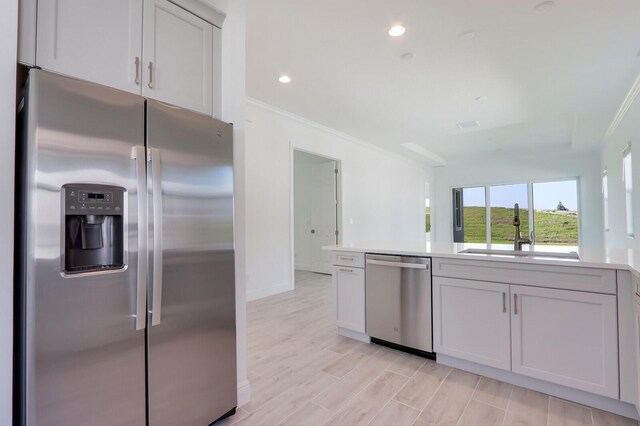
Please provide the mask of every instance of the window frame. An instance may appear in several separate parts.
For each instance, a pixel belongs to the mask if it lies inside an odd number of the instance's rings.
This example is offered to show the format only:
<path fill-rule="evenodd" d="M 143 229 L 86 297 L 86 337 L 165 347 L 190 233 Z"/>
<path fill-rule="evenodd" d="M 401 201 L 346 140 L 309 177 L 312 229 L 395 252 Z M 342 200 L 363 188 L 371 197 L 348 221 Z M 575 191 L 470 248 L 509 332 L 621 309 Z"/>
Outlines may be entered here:
<path fill-rule="evenodd" d="M 492 186 L 513 185 L 521 185 L 526 184 L 527 189 L 529 232 L 533 232 L 535 239 L 535 216 L 534 212 L 535 202 L 533 194 L 533 185 L 539 183 L 565 182 L 572 181 L 576 183 L 576 192 L 578 220 L 578 239 L 577 246 L 581 246 L 582 236 L 582 218 L 581 213 L 582 209 L 581 188 L 580 176 L 569 176 L 563 177 L 522 181 L 517 181 L 477 184 L 451 186 L 451 190 L 459 189 L 462 190 L 466 188 L 479 188 L 484 187 L 485 191 L 485 201 L 486 213 L 485 217 L 486 223 L 486 244 L 491 247 L 491 206 L 490 189 Z M 453 227 L 450 235 L 453 240 Z M 449 216 L 452 217 L 453 212 L 451 211 Z M 468 243 L 471 244 L 483 244 L 481 243 Z"/>
<path fill-rule="evenodd" d="M 603 203 L 603 215 L 604 231 L 609 233 L 609 200 L 608 177 L 608 172 L 607 168 L 604 168 L 601 178 L 602 191 Z"/>
<path fill-rule="evenodd" d="M 633 212 L 633 158 L 631 146 L 629 142 L 622 152 L 622 179 L 624 187 L 625 199 L 625 229 L 626 237 L 633 239 L 635 235 L 633 230 L 635 230 Z M 627 158 L 629 164 L 627 165 Z"/>

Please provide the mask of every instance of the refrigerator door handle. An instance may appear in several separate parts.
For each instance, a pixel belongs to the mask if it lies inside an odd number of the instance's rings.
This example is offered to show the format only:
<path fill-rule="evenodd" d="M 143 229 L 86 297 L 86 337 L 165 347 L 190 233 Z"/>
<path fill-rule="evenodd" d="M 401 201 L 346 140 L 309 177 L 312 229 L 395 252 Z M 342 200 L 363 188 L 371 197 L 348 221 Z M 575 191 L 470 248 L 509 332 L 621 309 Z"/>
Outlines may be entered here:
<path fill-rule="evenodd" d="M 136 299 L 135 330 L 141 330 L 146 328 L 146 300 L 148 259 L 147 246 L 148 237 L 147 232 L 148 227 L 147 218 L 146 162 L 145 149 L 143 146 L 135 146 L 132 150 L 132 157 L 136 162 L 137 194 L 137 237 L 138 241 L 137 254 L 137 278 Z"/>
<path fill-rule="evenodd" d="M 162 293 L 163 251 L 163 237 L 162 233 L 163 227 L 162 195 L 161 180 L 161 160 L 160 149 L 154 148 L 150 149 L 151 168 L 153 215 L 153 264 L 152 289 L 151 326 L 159 325 L 161 321 Z"/>

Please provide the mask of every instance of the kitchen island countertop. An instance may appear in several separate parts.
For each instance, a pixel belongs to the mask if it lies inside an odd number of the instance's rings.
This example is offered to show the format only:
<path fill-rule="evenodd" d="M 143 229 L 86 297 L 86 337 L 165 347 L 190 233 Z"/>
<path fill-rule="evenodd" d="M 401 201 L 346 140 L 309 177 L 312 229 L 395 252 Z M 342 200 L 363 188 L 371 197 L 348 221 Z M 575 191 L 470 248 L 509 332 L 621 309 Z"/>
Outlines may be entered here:
<path fill-rule="evenodd" d="M 444 258 L 453 258 L 473 260 L 487 260 L 499 262 L 509 262 L 573 266 L 628 270 L 640 278 L 640 250 L 617 248 L 590 248 L 571 246 L 553 246 L 547 245 L 527 246 L 523 247 L 523 252 L 545 253 L 564 253 L 575 252 L 579 254 L 580 259 L 519 256 L 504 254 L 483 254 L 459 253 L 464 250 L 471 249 L 513 250 L 513 246 L 504 244 L 452 243 L 386 241 L 358 241 L 334 245 L 323 246 L 323 250 L 415 256 L 426 256 Z"/>

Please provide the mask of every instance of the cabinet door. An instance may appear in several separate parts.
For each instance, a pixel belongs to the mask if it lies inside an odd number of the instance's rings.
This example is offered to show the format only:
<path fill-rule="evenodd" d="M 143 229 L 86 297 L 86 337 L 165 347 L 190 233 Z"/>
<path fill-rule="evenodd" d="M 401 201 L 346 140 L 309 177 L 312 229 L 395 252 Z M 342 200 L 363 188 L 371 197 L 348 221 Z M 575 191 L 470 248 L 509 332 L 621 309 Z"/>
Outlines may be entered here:
<path fill-rule="evenodd" d="M 636 408 L 640 413 L 640 296 L 636 295 L 634 297 L 634 319 L 635 317 L 634 326 L 635 335 L 634 344 L 636 364 L 636 379 L 637 383 L 636 394 Z"/>
<path fill-rule="evenodd" d="M 509 370 L 511 366 L 509 299 L 509 285 L 505 284 L 439 277 L 434 277 L 433 282 L 434 344 L 435 352 L 497 368 Z"/>
<path fill-rule="evenodd" d="M 337 326 L 343 328 L 363 333 L 365 332 L 365 278 L 364 269 L 340 267 L 336 266 L 333 270 L 333 278 L 336 291 L 336 304 Z"/>
<path fill-rule="evenodd" d="M 44 69 L 112 87 L 137 94 L 141 94 L 140 77 L 142 54 L 142 0 L 39 0 L 37 20 L 37 45 L 36 64 Z"/>
<path fill-rule="evenodd" d="M 517 373 L 616 399 L 619 397 L 618 380 L 618 353 L 616 296 L 610 295 L 512 285 L 511 289 L 513 305 L 511 316 L 512 334 L 512 370 Z"/>
<path fill-rule="evenodd" d="M 144 96 L 207 114 L 212 116 L 213 108 L 213 55 L 214 45 L 213 36 L 214 26 L 166 0 L 145 0 L 144 23 L 144 70 L 145 78 L 143 89 Z"/>

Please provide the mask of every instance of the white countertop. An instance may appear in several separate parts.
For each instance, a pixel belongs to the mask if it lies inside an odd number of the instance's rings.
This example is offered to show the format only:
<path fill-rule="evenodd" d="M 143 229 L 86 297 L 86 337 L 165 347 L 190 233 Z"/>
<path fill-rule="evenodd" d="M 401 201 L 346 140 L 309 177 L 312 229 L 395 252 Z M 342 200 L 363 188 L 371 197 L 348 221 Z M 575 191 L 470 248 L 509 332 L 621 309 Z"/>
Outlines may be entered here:
<path fill-rule="evenodd" d="M 574 251 L 579 254 L 580 260 L 562 258 L 528 257 L 509 255 L 459 253 L 460 251 L 472 248 L 479 249 L 513 250 L 513 246 L 504 244 L 438 243 L 387 241 L 361 241 L 357 242 L 349 242 L 338 245 L 323 246 L 324 250 L 417 256 L 424 256 L 448 258 L 460 258 L 508 262 L 576 266 L 628 270 L 640 277 L 640 250 L 623 249 L 584 248 L 572 246 L 556 246 L 538 245 L 533 248 L 529 246 L 524 246 L 522 251 L 541 252 L 559 252 L 566 253 Z"/>

